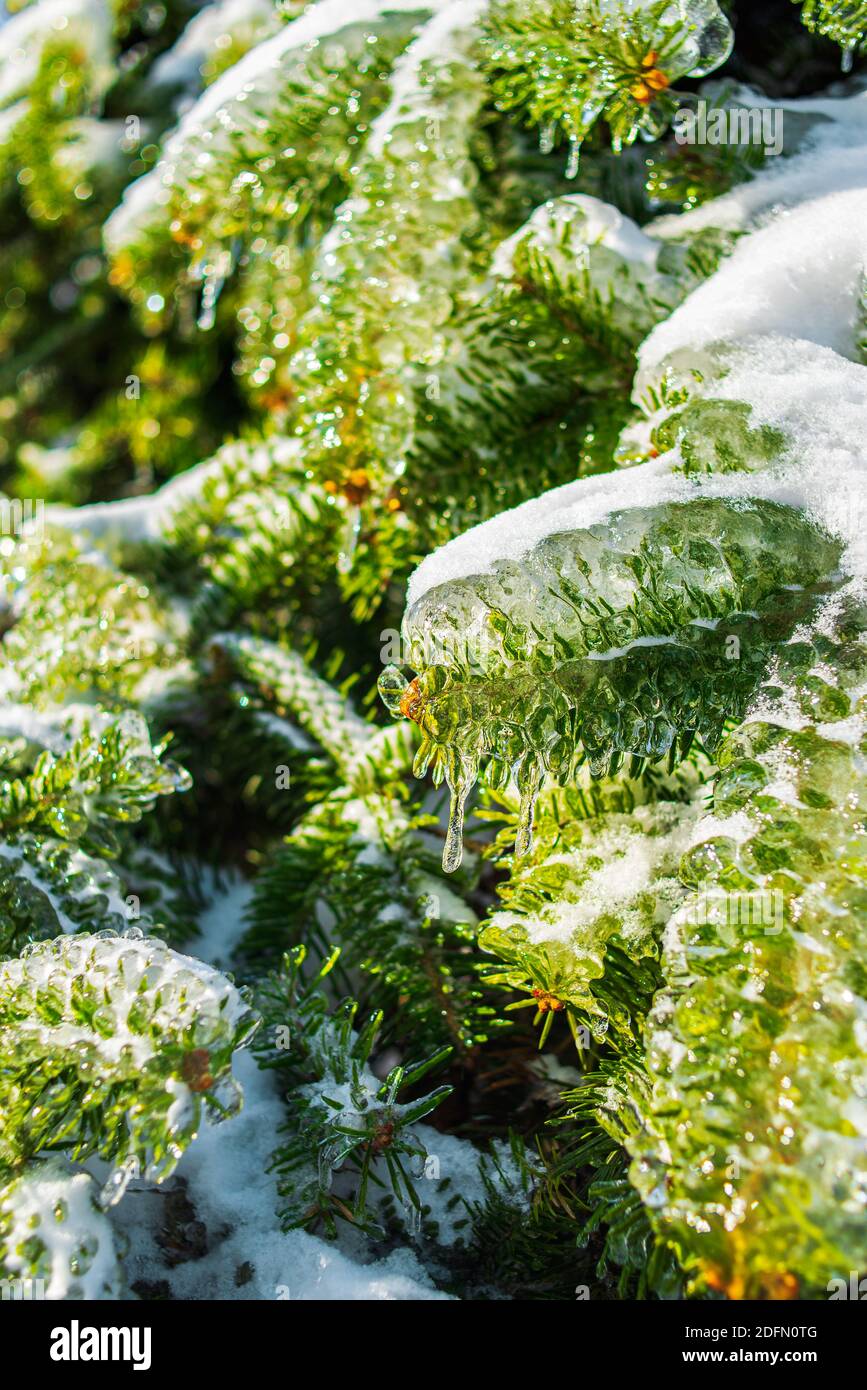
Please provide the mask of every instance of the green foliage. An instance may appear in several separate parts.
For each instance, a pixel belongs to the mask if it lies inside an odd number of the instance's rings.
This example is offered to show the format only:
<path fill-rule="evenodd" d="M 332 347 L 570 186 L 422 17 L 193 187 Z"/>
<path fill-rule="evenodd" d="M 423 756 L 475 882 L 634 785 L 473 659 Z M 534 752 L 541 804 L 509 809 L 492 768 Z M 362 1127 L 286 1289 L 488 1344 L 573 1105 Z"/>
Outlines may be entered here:
<path fill-rule="evenodd" d="M 28 941 L 47 939 L 76 930 L 123 930 L 131 918 L 119 877 L 102 861 L 91 857 L 70 843 L 49 838 L 18 834 L 12 842 L 3 845 L 0 861 L 0 957 L 16 955 Z"/>
<path fill-rule="evenodd" d="M 160 1181 L 170 1174 L 205 1117 L 221 1119 L 240 1105 L 240 1091 L 231 1078 L 232 1053 L 248 1041 L 257 1021 L 233 986 L 215 971 L 140 934 L 75 936 L 31 945 L 21 958 L 0 964 L 0 1168 L 14 1169 L 46 1150 L 62 1151 L 78 1161 L 94 1153 L 111 1162 L 110 1200 L 117 1200 L 133 1172 Z"/>
<path fill-rule="evenodd" d="M 555 0 L 555 4 L 529 0 L 497 0 L 491 10 L 486 36 L 486 60 L 491 72 L 493 90 L 502 110 L 519 110 L 529 122 L 542 128 L 544 143 L 552 145 L 561 131 L 572 142 L 572 175 L 578 171 L 577 153 L 596 121 L 605 120 L 616 150 L 635 141 L 640 134 L 659 135 L 672 118 L 678 103 L 671 84 L 685 75 L 706 73 L 726 59 L 732 43 L 730 27 L 714 2 L 673 6 L 665 0 L 639 7 L 606 4 L 596 0 Z"/>
<path fill-rule="evenodd" d="M 862 0 L 795 0 L 795 3 L 802 5 L 801 16 L 804 23 L 810 31 L 828 38 L 841 45 L 847 55 L 867 52 L 867 7 Z"/>
<path fill-rule="evenodd" d="M 687 211 L 727 192 L 733 187 L 748 180 L 765 166 L 767 156 L 763 145 L 752 141 L 726 143 L 714 146 L 686 142 L 681 144 L 671 138 L 647 158 L 646 192 L 655 204 L 671 205 L 673 210 Z M 736 104 L 717 97 L 714 109 L 737 110 Z"/>
<path fill-rule="evenodd" d="M 296 654 L 261 641 L 223 635 L 217 650 L 298 721 L 334 760 L 339 779 L 331 794 L 323 797 L 267 859 L 258 878 L 250 912 L 250 929 L 241 948 L 242 958 L 257 969 L 302 941 L 326 955 L 332 941 L 341 944 L 341 974 L 361 996 L 364 1008 L 388 1010 L 388 1034 L 410 1035 L 420 1047 L 448 1044 L 464 1054 L 504 1026 L 481 985 L 473 948 L 476 914 L 441 876 L 432 831 L 438 819 L 407 803 L 402 785 L 413 755 L 402 729 L 378 731 L 358 718 L 345 699 L 315 675 Z M 460 887 L 467 891 L 474 880 L 469 873 Z"/>
<path fill-rule="evenodd" d="M 321 986 L 339 959 L 335 951 L 308 981 L 301 976 L 306 950 L 301 945 L 285 956 L 280 970 L 264 982 L 259 997 L 264 1023 L 260 1050 L 264 1065 L 277 1068 L 290 1085 L 286 1137 L 272 1159 L 283 1201 L 282 1218 L 285 1227 L 322 1225 L 334 1235 L 338 1217 L 371 1231 L 378 1229 L 377 1205 L 388 1189 L 413 1219 L 420 1217 L 422 1205 L 414 1180 L 423 1175 L 427 1149 L 414 1127 L 448 1096 L 452 1087 L 442 1086 L 416 1099 L 398 1099 L 450 1056 L 445 1047 L 423 1061 L 393 1067 L 381 1082 L 368 1069 L 383 1017 L 374 1013 L 358 1031 L 354 1026 L 358 1004 L 348 998 L 331 1010 Z"/>
<path fill-rule="evenodd" d="M 663 965 L 667 985 L 655 1002 L 647 1027 L 650 1084 L 640 1129 L 627 1140 L 633 1181 L 647 1202 L 652 1189 L 664 1194 L 658 1206 L 649 1201 L 652 1222 L 699 1284 L 735 1297 L 817 1295 L 843 1270 L 862 1268 L 865 1258 L 858 1177 L 860 1130 L 846 1098 L 864 1070 L 863 1049 L 856 1018 L 862 1006 L 864 977 L 862 962 L 864 853 L 863 698 L 856 695 L 867 670 L 863 607 L 849 603 L 839 613 L 830 636 L 827 620 L 781 650 L 776 706 L 795 699 L 807 719 L 796 731 L 771 718 L 751 721 L 734 731 L 721 749 L 713 806 L 722 817 L 736 810 L 743 819 L 742 833 L 722 834 L 691 848 L 680 874 L 693 891 L 669 929 Z M 858 723 L 860 747 L 833 735 L 853 716 Z M 834 685 L 815 672 L 830 664 L 840 675 Z"/>
<path fill-rule="evenodd" d="M 613 775 L 628 755 L 640 765 L 685 753 L 696 735 L 711 748 L 755 689 L 780 628 L 788 635 L 795 619 L 779 596 L 793 582 L 811 585 L 833 574 L 839 550 L 796 511 L 760 501 L 732 506 L 723 500 L 697 500 L 617 513 L 606 526 L 548 536 L 522 562 L 498 561 L 491 575 L 442 586 L 420 600 L 405 620 L 410 656 L 420 673 L 412 688 L 411 713 L 423 736 L 413 768 L 420 777 L 431 767 L 436 784 L 445 777 L 453 795 L 444 866 L 459 863 L 463 803 L 482 766 L 494 788 L 515 779 L 523 797 L 517 842 L 519 854 L 529 847 L 535 799 L 545 772 L 567 784 L 585 762 L 593 776 Z M 395 714 L 407 696 L 401 672 L 389 667 L 379 681 L 383 698 Z M 529 579 L 536 600 L 531 613 L 524 593 Z M 745 659 L 731 660 L 732 638 Z"/>
<path fill-rule="evenodd" d="M 739 7 L 707 0 L 506 0 L 410 10 L 287 4 L 205 10 L 123 0 L 54 30 L 33 3 L 31 91 L 5 86 L 0 122 L 0 655 L 0 1276 L 45 1280 L 49 1297 L 126 1297 L 122 1251 L 105 1210 L 133 1176 L 163 1181 L 203 1124 L 238 1111 L 232 1059 L 265 1014 L 255 1051 L 286 1121 L 265 1143 L 280 1219 L 372 1259 L 410 1238 L 438 1288 L 465 1297 L 768 1297 L 820 1294 L 829 1278 L 863 1266 L 865 639 L 864 611 L 842 586 L 857 550 L 817 524 L 816 441 L 797 437 L 810 408 L 763 390 L 764 359 L 786 359 L 786 325 L 749 306 L 755 388 L 733 389 L 740 344 L 689 341 L 710 278 L 757 219 L 775 227 L 755 149 L 667 143 L 674 111 L 709 94 L 731 111 L 739 93 L 694 83 L 727 60 Z M 843 334 L 824 304 L 820 370 L 839 370 L 841 418 L 856 420 L 865 280 L 855 266 Z M 864 50 L 864 6 L 805 2 L 790 15 L 805 88 L 824 37 Z M 222 1158 L 218 1142 L 190 1166 L 188 1202 L 210 1267 L 246 1232 L 227 1195 L 225 1221 L 195 1207 Z M 563 484 L 569 489 L 460 543 L 397 630 L 411 568 L 468 528 Z M 784 202 L 830 175 L 798 140 Z M 245 988 L 171 947 L 197 938 L 203 955 L 238 966 Z M 477 782 L 482 802 L 461 868 L 463 802 Z M 97 1206 L 91 1177 L 65 1165 L 101 1158 L 111 1171 Z M 387 643 L 400 649 L 381 681 L 389 725 L 372 686 Z M 21 523 L 22 499 L 70 503 Z M 426 1165 L 440 1153 L 454 1169 L 434 1188 Z M 712 197 L 755 177 L 752 189 L 715 210 Z M 794 128 L 821 135 L 829 102 Z M 770 89 L 791 96 L 788 53 Z M 696 209 L 700 215 L 649 220 L 661 206 Z M 254 1249 L 236 1279 L 260 1278 Z M 759 80 L 748 52 L 732 73 Z M 850 440 L 828 442 L 845 467 Z M 168 67 L 153 64 L 184 33 Z"/>
<path fill-rule="evenodd" d="M 531 996 L 509 1008 L 536 1006 L 542 1047 L 558 1015 L 564 1015 L 580 1053 L 591 1047 L 591 1039 L 617 1047 L 636 1040 L 660 979 L 656 961 L 662 926 L 685 893 L 676 876 L 689 804 L 675 800 L 635 807 L 629 816 L 612 813 L 574 820 L 559 814 L 556 838 L 546 833 L 552 814 L 550 794 L 536 810 L 536 839 L 532 851 L 513 867 L 509 881 L 500 888 L 503 903 L 480 932 L 479 945 L 506 965 L 492 969 L 489 976 Z M 700 782 L 692 789 L 694 810 L 703 788 Z"/>
<path fill-rule="evenodd" d="M 288 46 L 283 56 L 279 84 L 271 70 L 259 75 L 259 89 L 227 104 L 222 117 L 193 128 L 191 134 L 169 150 L 166 167 L 159 172 L 162 193 L 149 215 L 109 228 L 113 280 L 131 299 L 149 324 L 164 326 L 171 315 L 198 318 L 199 328 L 210 328 L 224 283 L 233 277 L 238 281 L 239 369 L 267 410 L 284 410 L 294 390 L 288 366 L 297 333 L 299 290 L 309 274 L 309 246 L 321 236 L 346 190 L 359 138 L 388 99 L 387 71 L 410 36 L 413 17 L 392 12 L 377 23 L 349 25 L 313 47 Z"/>
<path fill-rule="evenodd" d="M 188 783 L 184 772 L 158 760 L 162 749 L 152 750 L 142 718 L 129 712 L 106 726 L 99 736 L 86 728 L 76 737 L 69 736 L 59 752 L 46 748 L 37 755 L 29 775 L 0 782 L 0 822 L 6 835 L 14 838 L 20 831 L 33 831 L 73 842 L 89 853 L 111 857 L 118 852 L 117 825 L 138 821 L 159 796 L 183 789 Z"/>
<path fill-rule="evenodd" d="M 566 1182 L 578 1183 L 588 1216 L 578 1235 L 581 1243 L 592 1247 L 603 1236 L 596 1273 L 598 1278 L 617 1271 L 617 1292 L 620 1297 L 675 1299 L 683 1296 L 684 1278 L 670 1247 L 655 1232 L 647 1209 L 628 1179 L 622 1145 L 636 1125 L 636 1103 L 646 1096 L 647 1084 L 640 1054 L 635 1048 L 600 1064 L 597 1070 L 584 1076 L 581 1087 L 563 1093 L 563 1111 L 551 1121 L 558 1138 L 555 1157 L 548 1169 L 547 1183 L 555 1192 Z"/>
<path fill-rule="evenodd" d="M 298 349 L 290 365 L 298 402 L 295 424 L 316 470 L 334 484 L 352 509 L 373 495 L 381 507 L 401 474 L 400 462 L 413 438 L 414 391 L 444 358 L 447 341 L 444 327 L 455 307 L 475 294 L 469 244 L 477 222 L 472 196 L 477 174 L 468 138 L 486 93 L 473 56 L 476 35 L 471 22 L 453 14 L 447 57 L 429 56 L 420 39 L 407 50 L 394 73 L 401 94 L 375 126 L 357 166 L 333 233 L 322 241 L 310 278 L 313 305 L 298 325 Z M 343 553 L 348 554 L 353 542 L 346 540 Z"/>

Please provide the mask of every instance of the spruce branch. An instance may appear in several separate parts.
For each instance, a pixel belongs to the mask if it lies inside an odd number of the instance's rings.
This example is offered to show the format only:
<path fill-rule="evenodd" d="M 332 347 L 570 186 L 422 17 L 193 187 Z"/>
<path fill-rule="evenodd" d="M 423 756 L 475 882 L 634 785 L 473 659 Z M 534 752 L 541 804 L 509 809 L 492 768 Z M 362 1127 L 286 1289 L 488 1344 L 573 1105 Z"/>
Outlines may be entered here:
<path fill-rule="evenodd" d="M 47 1150 L 62 1151 L 78 1161 L 96 1153 L 113 1165 L 104 1200 L 118 1201 L 133 1173 L 161 1182 L 170 1173 L 205 1118 L 220 1120 L 240 1107 L 241 1093 L 231 1076 L 232 1054 L 249 1041 L 257 1021 L 237 989 L 215 971 L 131 930 L 122 935 L 72 936 L 32 945 L 22 957 L 0 964 L 0 1166 L 14 1173 L 28 1160 Z"/>
<path fill-rule="evenodd" d="M 444 1047 L 423 1061 L 395 1066 L 381 1082 L 368 1069 L 383 1017 L 373 1013 L 358 1031 L 354 1026 L 358 1004 L 348 998 L 331 1011 L 320 986 L 337 961 L 337 951 L 305 982 L 301 973 L 307 952 L 300 946 L 285 956 L 280 970 L 263 984 L 260 1005 L 264 1017 L 262 1064 L 279 1068 L 292 1083 L 285 1139 L 272 1157 L 280 1192 L 286 1201 L 281 1215 L 285 1228 L 322 1224 L 333 1235 L 338 1217 L 372 1232 L 378 1228 L 377 1207 L 387 1189 L 415 1222 L 423 1207 L 414 1180 L 422 1175 L 428 1151 L 414 1127 L 445 1099 L 452 1087 L 442 1086 L 416 1099 L 398 1100 L 401 1093 L 413 1087 L 448 1058 L 450 1049 Z"/>
<path fill-rule="evenodd" d="M 297 654 L 265 642 L 228 635 L 218 639 L 217 649 L 246 678 L 269 692 L 278 710 L 288 710 L 331 756 L 343 782 L 302 820 L 265 863 L 257 882 L 251 912 L 251 927 L 241 952 L 249 963 L 284 952 L 288 944 L 307 940 L 324 952 L 331 940 L 341 943 L 343 966 L 363 994 L 365 1007 L 384 1009 L 387 1031 L 403 1037 L 406 1023 L 423 1046 L 449 1042 L 462 1057 L 503 1025 L 480 983 L 472 949 L 475 912 L 441 879 L 431 836 L 435 818 L 406 803 L 403 784 L 411 765 L 413 747 L 407 730 L 377 730 L 360 719 L 341 695 L 315 675 Z"/>
<path fill-rule="evenodd" d="M 844 51 L 844 70 L 848 71 L 855 54 L 867 53 L 867 5 L 861 0 L 794 0 L 802 6 L 801 17 L 804 24 L 811 32 L 830 39 L 840 45 Z"/>
<path fill-rule="evenodd" d="M 684 755 L 695 736 L 712 748 L 735 711 L 744 711 L 765 670 L 775 635 L 787 621 L 783 590 L 794 582 L 805 587 L 828 579 L 835 571 L 840 549 L 796 511 L 765 502 L 731 505 L 726 500 L 696 500 L 618 513 L 602 528 L 557 533 L 542 541 L 521 568 L 524 584 L 514 587 L 515 562 L 497 562 L 490 575 L 453 581 L 426 594 L 405 617 L 405 633 L 418 675 L 409 687 L 398 669 L 389 667 L 380 678 L 380 691 L 392 712 L 410 716 L 423 733 L 414 768 L 419 777 L 431 768 L 436 785 L 446 778 L 452 794 L 450 830 L 443 860 L 446 869 L 459 864 L 463 803 L 482 766 L 489 785 L 502 788 L 514 777 L 522 795 L 519 854 L 529 846 L 535 800 L 545 772 L 568 784 L 586 761 L 593 776 L 612 775 L 629 756 L 636 765 Z M 726 660 L 726 637 L 736 634 L 744 661 Z"/>
<path fill-rule="evenodd" d="M 659 136 L 670 120 L 677 106 L 673 83 L 688 75 L 704 75 L 726 59 L 733 43 L 729 25 L 713 0 L 672 5 L 665 0 L 652 0 L 636 6 L 612 0 L 555 0 L 554 4 L 528 0 L 498 0 L 491 8 L 486 34 L 485 55 L 493 90 L 502 110 L 518 110 L 528 122 L 541 127 L 543 147 L 551 149 L 562 131 L 571 143 L 570 175 L 577 175 L 580 147 L 598 120 L 606 121 L 616 150 L 634 142 L 640 134 Z"/>

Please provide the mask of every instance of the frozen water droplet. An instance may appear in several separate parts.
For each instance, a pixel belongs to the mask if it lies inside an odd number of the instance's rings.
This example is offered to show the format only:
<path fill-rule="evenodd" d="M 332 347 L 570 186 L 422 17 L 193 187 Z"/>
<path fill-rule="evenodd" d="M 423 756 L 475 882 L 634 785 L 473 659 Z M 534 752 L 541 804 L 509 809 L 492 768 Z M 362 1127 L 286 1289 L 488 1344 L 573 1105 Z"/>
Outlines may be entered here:
<path fill-rule="evenodd" d="M 578 174 L 580 161 L 580 155 L 582 142 L 579 137 L 573 136 L 570 140 L 568 161 L 565 172 L 565 177 L 570 180 L 575 178 Z"/>
<path fill-rule="evenodd" d="M 851 72 L 853 67 L 855 50 L 854 45 L 850 45 L 843 49 L 841 57 L 841 68 L 843 73 L 847 74 Z"/>
<path fill-rule="evenodd" d="M 689 57 L 690 65 L 689 72 L 692 77 L 704 76 L 724 62 L 731 52 L 734 41 L 734 33 L 732 27 L 720 10 L 716 0 L 677 0 L 682 19 L 688 27 L 680 49 L 685 62 Z"/>
<path fill-rule="evenodd" d="M 457 781 L 452 790 L 449 818 L 442 861 L 443 870 L 447 873 L 453 872 L 461 865 L 463 846 L 462 840 L 463 830 L 464 805 L 468 789 L 468 783 L 464 781 Z"/>

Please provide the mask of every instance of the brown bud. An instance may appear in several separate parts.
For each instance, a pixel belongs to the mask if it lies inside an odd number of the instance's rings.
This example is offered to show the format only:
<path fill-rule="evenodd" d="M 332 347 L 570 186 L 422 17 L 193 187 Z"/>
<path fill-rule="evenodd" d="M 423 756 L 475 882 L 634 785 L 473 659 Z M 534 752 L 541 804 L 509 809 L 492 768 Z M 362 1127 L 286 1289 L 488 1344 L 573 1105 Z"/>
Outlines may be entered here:
<path fill-rule="evenodd" d="M 213 1084 L 214 1079 L 209 1069 L 210 1065 L 210 1056 L 208 1051 L 202 1047 L 187 1054 L 184 1058 L 181 1070 L 183 1078 L 192 1092 L 202 1092 L 208 1090 Z"/>

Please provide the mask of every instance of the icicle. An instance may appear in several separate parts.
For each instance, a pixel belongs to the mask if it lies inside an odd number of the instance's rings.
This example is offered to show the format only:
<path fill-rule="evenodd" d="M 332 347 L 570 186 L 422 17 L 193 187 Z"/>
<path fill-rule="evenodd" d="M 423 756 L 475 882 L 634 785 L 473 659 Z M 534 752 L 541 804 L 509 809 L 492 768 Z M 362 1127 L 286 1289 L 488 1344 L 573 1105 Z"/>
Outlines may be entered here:
<path fill-rule="evenodd" d="M 404 1213 L 404 1221 L 407 1231 L 410 1236 L 416 1236 L 420 1234 L 422 1227 L 422 1215 L 420 1207 L 413 1203 L 411 1199 L 407 1198 L 401 1203 Z"/>
<path fill-rule="evenodd" d="M 549 123 L 540 128 L 539 144 L 540 152 L 545 155 L 550 154 L 554 148 L 556 128 L 554 123 Z"/>
<path fill-rule="evenodd" d="M 134 1156 L 127 1156 L 111 1172 L 100 1193 L 99 1204 L 104 1210 L 116 1205 L 124 1195 L 131 1180 L 140 1176 L 140 1167 L 138 1159 Z"/>
<path fill-rule="evenodd" d="M 468 779 L 460 776 L 451 788 L 450 810 L 442 861 L 443 872 L 449 873 L 453 872 L 461 865 L 463 846 L 462 840 L 463 830 L 464 806 L 470 783 Z"/>
<path fill-rule="evenodd" d="M 570 139 L 568 160 L 565 172 L 565 177 L 570 180 L 576 177 L 579 170 L 580 156 L 582 141 L 580 137 L 573 135 Z"/>
<path fill-rule="evenodd" d="M 214 326 L 217 302 L 225 282 L 224 277 L 208 269 L 204 275 L 200 310 L 197 322 L 198 328 L 203 331 L 208 331 Z"/>
<path fill-rule="evenodd" d="M 515 850 L 516 857 L 521 858 L 528 853 L 532 845 L 532 834 L 535 806 L 541 782 L 541 766 L 535 762 L 524 769 L 524 777 L 519 779 L 521 795 Z"/>
<path fill-rule="evenodd" d="M 841 57 L 841 69 L 844 74 L 848 74 L 852 71 L 854 59 L 855 45 L 849 45 L 843 49 Z"/>
<path fill-rule="evenodd" d="M 341 1163 L 344 1155 L 339 1140 L 334 1140 L 319 1147 L 317 1155 L 317 1167 L 319 1186 L 325 1190 L 329 1190 L 332 1184 L 334 1171 Z M 358 1117 L 351 1114 L 347 1118 L 348 1124 Z"/>
<path fill-rule="evenodd" d="M 622 152 L 623 146 L 623 142 L 622 137 L 618 135 L 614 135 L 612 138 L 612 149 L 615 155 L 619 156 Z"/>
<path fill-rule="evenodd" d="M 337 563 L 337 567 L 340 573 L 347 574 L 351 569 L 360 533 L 361 521 L 361 509 L 357 504 L 353 504 L 348 507 L 346 521 L 341 539 Z"/>
<path fill-rule="evenodd" d="M 216 315 L 216 306 L 225 283 L 231 273 L 240 248 L 240 242 L 236 240 L 232 247 L 215 253 L 212 260 L 206 257 L 193 270 L 193 274 L 199 274 L 203 284 L 200 308 L 197 325 L 200 330 L 207 331 L 213 327 Z"/>

